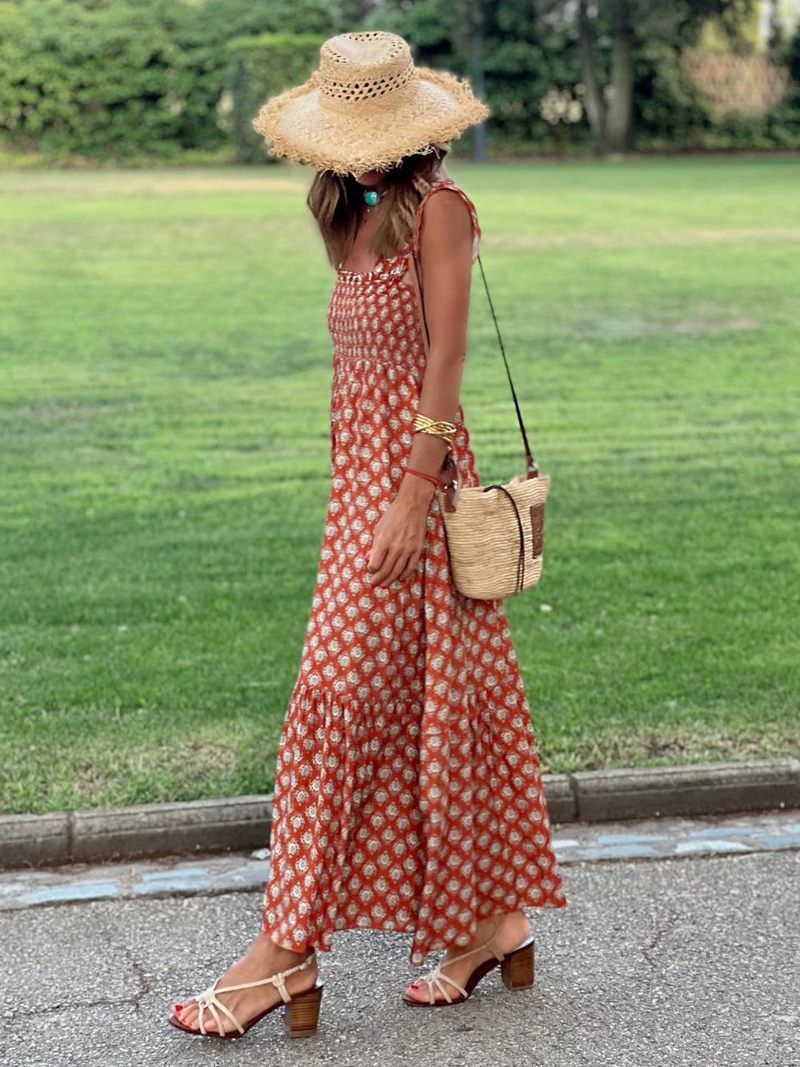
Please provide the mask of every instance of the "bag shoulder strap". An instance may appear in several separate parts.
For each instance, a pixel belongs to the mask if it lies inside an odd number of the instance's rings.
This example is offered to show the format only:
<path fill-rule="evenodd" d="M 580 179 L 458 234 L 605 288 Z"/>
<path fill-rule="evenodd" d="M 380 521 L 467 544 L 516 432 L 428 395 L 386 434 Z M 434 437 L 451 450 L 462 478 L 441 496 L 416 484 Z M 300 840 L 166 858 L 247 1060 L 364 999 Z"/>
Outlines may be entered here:
<path fill-rule="evenodd" d="M 477 258 L 500 348 L 503 357 L 522 438 L 526 461 L 527 471 L 530 477 L 536 476 L 540 470 L 531 451 L 518 400 L 511 375 L 503 341 L 480 254 L 478 250 L 481 234 L 476 211 L 472 202 L 460 188 L 454 184 L 453 179 L 442 179 L 433 183 L 423 196 L 417 208 L 415 233 L 411 248 L 414 265 L 415 285 L 420 305 L 426 348 L 429 352 L 430 341 L 425 313 L 422 276 L 419 253 L 419 239 L 421 234 L 423 218 L 423 207 L 431 193 L 441 187 L 448 187 L 459 193 L 468 205 L 473 221 L 474 232 L 473 259 Z"/>

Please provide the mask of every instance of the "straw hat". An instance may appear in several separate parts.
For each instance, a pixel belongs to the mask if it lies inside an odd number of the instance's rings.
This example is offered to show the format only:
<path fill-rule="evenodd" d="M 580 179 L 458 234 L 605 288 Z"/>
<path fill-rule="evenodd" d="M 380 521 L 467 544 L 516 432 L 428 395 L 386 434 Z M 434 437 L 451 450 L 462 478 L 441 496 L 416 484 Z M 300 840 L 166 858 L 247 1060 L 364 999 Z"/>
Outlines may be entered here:
<path fill-rule="evenodd" d="M 403 37 L 386 31 L 347 32 L 330 38 L 321 45 L 319 67 L 306 82 L 266 100 L 251 124 L 270 143 L 274 153 L 302 163 L 309 163 L 319 170 L 359 174 L 371 169 L 387 170 L 409 154 L 430 151 L 434 142 L 447 142 L 459 136 L 468 127 L 490 116 L 490 109 L 474 95 L 468 82 L 450 73 L 414 65 L 409 45 Z"/>

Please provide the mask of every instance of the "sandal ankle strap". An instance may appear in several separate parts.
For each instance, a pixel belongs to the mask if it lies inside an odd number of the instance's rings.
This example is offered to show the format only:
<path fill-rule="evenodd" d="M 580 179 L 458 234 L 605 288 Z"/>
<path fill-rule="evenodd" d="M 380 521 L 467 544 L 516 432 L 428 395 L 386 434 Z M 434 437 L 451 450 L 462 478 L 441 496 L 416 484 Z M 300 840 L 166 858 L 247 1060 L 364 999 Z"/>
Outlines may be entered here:
<path fill-rule="evenodd" d="M 284 979 L 291 974 L 304 969 L 311 965 L 315 956 L 312 954 L 299 964 L 262 979 L 249 982 L 221 987 L 215 983 L 208 992 L 215 996 L 218 993 L 257 986 L 270 983 L 276 985 L 283 1001 L 287 1003 L 292 999 L 286 988 Z"/>
<path fill-rule="evenodd" d="M 452 957 L 448 960 L 444 960 L 437 964 L 437 968 L 447 965 L 466 958 L 479 952 L 489 949 L 497 959 L 502 960 L 504 955 L 499 949 L 494 939 L 496 935 L 496 930 L 495 933 L 483 943 L 471 949 L 456 956 Z"/>

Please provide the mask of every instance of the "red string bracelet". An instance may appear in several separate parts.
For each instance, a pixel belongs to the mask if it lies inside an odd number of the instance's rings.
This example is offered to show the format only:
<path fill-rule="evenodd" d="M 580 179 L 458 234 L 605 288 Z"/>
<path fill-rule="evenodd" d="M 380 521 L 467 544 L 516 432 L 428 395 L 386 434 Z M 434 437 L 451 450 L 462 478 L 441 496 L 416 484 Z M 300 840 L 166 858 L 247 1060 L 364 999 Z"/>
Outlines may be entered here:
<path fill-rule="evenodd" d="M 437 487 L 441 487 L 441 480 L 432 475 L 407 466 L 403 469 L 407 472 L 414 474 L 430 482 Z"/>

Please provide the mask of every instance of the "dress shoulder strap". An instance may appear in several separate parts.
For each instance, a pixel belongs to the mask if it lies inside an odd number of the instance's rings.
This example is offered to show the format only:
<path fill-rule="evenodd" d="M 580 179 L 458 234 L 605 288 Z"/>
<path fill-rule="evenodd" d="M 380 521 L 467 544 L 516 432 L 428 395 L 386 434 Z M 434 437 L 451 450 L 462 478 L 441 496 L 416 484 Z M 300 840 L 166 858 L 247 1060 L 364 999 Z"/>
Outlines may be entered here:
<path fill-rule="evenodd" d="M 462 189 L 456 185 L 452 178 L 436 180 L 424 194 L 417 208 L 416 217 L 415 237 L 412 244 L 415 251 L 419 252 L 419 242 L 424 220 L 423 208 L 432 194 L 443 188 L 451 189 L 459 195 L 469 208 L 473 226 L 473 244 L 472 257 L 473 263 L 479 254 L 481 232 L 476 209 L 472 201 Z"/>

